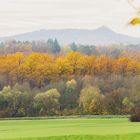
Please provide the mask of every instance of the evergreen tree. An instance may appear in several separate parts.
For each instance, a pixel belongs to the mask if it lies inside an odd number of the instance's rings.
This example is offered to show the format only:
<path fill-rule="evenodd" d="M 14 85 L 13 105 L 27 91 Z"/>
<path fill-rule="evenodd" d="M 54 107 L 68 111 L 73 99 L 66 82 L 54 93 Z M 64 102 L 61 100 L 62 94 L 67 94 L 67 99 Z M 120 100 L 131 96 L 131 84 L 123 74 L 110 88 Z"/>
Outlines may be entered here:
<path fill-rule="evenodd" d="M 70 46 L 72 51 L 75 52 L 78 50 L 77 45 L 73 42 Z"/>
<path fill-rule="evenodd" d="M 57 40 L 58 39 L 55 39 L 52 47 L 52 52 L 55 53 L 55 54 L 60 52 L 61 50 L 60 46 Z"/>

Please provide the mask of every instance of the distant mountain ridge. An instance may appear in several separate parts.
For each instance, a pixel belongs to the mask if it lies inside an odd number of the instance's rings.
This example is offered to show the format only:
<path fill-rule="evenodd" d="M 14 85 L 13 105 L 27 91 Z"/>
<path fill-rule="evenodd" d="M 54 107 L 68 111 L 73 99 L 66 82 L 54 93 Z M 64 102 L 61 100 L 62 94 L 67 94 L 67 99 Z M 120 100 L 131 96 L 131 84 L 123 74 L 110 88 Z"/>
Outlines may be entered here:
<path fill-rule="evenodd" d="M 54 39 L 56 37 L 60 44 L 69 44 L 73 42 L 77 43 L 78 44 L 98 45 L 102 45 L 117 44 L 139 44 L 140 42 L 140 38 L 133 37 L 117 33 L 113 31 L 107 27 L 106 26 L 102 26 L 102 27 L 93 30 L 83 29 L 55 29 L 43 30 L 35 31 L 17 35 L 6 37 L 0 37 L 0 42 L 2 42 L 8 40 L 13 40 L 11 39 L 22 41 L 30 41 L 47 40 L 50 38 Z"/>

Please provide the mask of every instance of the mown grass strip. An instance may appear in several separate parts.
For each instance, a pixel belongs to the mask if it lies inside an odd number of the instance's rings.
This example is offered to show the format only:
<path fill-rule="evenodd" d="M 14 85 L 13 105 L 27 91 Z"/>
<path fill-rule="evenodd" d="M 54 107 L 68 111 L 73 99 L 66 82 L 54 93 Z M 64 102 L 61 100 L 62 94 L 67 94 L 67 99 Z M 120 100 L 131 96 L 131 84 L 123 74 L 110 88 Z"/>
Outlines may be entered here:
<path fill-rule="evenodd" d="M 108 118 L 128 118 L 131 116 L 129 115 L 78 115 L 76 116 L 53 116 L 39 117 L 21 117 L 7 118 L 0 118 L 0 120 L 38 120 L 53 119 L 72 119 L 87 118 L 85 119 L 92 118 L 97 118 L 95 119 L 100 118 L 98 119 L 104 118 L 102 119 L 106 118 L 110 119 Z"/>

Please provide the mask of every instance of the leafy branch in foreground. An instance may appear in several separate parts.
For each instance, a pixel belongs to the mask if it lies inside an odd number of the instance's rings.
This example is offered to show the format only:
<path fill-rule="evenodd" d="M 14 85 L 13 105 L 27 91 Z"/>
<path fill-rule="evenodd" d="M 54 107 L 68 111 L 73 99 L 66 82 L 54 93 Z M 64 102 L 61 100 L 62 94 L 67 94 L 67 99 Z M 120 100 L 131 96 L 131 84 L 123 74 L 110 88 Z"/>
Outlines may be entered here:
<path fill-rule="evenodd" d="M 134 0 L 128 0 L 129 4 L 137 11 L 137 13 L 136 17 L 132 19 L 129 23 L 129 24 L 134 25 L 132 26 L 139 25 L 140 23 L 140 7 L 136 7 L 133 3 Z"/>

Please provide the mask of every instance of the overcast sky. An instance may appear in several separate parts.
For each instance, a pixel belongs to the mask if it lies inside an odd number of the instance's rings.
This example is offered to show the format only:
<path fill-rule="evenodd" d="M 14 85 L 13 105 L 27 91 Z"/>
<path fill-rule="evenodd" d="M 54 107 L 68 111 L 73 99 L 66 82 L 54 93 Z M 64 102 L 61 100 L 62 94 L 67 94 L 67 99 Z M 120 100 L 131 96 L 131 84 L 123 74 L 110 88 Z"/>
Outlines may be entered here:
<path fill-rule="evenodd" d="M 134 27 L 128 26 L 127 24 L 131 18 L 135 16 L 136 14 L 135 10 L 128 4 L 127 0 L 0 0 L 0 36 L 4 36 L 22 33 L 30 31 L 38 30 L 43 29 L 57 29 L 68 28 L 89 29 L 93 29 L 98 27 L 104 25 L 109 27 L 115 31 L 121 33 L 140 37 L 140 26 Z M 133 4 L 140 7 L 140 0 L 135 0 L 137 1 Z"/>

